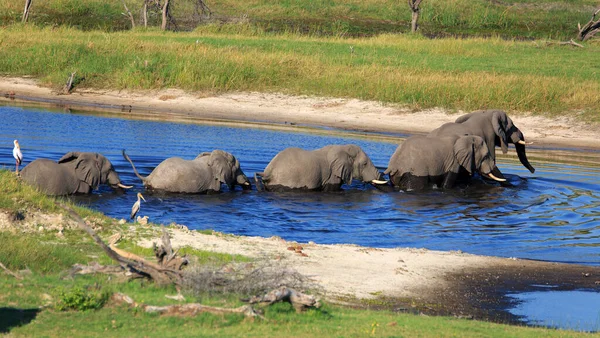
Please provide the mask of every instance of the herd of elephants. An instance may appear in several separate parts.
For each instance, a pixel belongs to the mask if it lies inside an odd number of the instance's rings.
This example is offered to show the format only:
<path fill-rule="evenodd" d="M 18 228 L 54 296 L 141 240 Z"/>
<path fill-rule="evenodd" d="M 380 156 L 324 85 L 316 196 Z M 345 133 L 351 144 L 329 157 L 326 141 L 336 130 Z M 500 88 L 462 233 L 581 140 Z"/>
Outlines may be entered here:
<path fill-rule="evenodd" d="M 484 110 L 470 113 L 460 117 L 454 122 L 444 124 L 427 135 L 410 136 L 394 152 L 384 173 L 379 172 L 365 152 L 358 145 L 329 145 L 319 149 L 310 151 L 297 148 L 287 148 L 276 155 L 262 172 L 256 173 L 254 179 L 257 189 L 271 191 L 303 190 L 326 191 L 339 190 L 343 184 L 350 184 L 353 179 L 361 180 L 383 190 L 418 190 L 432 187 L 447 188 L 468 180 L 476 173 L 485 179 L 497 181 L 504 185 L 509 184 L 496 166 L 495 146 L 500 146 L 503 152 L 507 152 L 509 143 L 513 143 L 521 163 L 533 173 L 535 169 L 529 164 L 525 151 L 526 142 L 522 133 L 503 110 Z M 199 154 L 194 160 L 187 160 L 177 157 L 168 158 L 162 162 L 145 178 L 139 174 L 129 156 L 123 150 L 123 156 L 132 166 L 134 172 L 142 181 L 146 189 L 174 193 L 196 193 L 219 192 L 223 183 L 233 190 L 237 184 L 246 190 L 251 188 L 251 182 L 241 169 L 239 161 L 230 153 L 220 150 Z M 107 184 L 114 188 L 132 188 L 121 183 L 119 176 L 108 159 L 99 153 L 74 151 L 66 154 L 56 162 L 48 159 L 36 159 L 21 170 L 22 179 L 49 195 L 89 194 L 101 184 Z"/>

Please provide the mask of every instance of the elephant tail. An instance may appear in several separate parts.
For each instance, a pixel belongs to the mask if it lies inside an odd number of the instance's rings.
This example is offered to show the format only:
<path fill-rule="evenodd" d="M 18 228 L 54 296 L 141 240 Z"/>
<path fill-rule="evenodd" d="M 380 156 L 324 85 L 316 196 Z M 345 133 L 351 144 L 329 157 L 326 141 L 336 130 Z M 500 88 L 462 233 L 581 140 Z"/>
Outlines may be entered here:
<path fill-rule="evenodd" d="M 147 180 L 147 177 L 144 177 L 139 174 L 135 166 L 132 161 L 127 154 L 126 154 L 124 149 L 123 148 L 122 153 L 123 157 L 130 163 L 136 176 L 144 182 Z"/>
<path fill-rule="evenodd" d="M 263 179 L 265 174 L 263 173 L 265 172 L 256 172 L 254 175 L 255 184 L 256 184 L 257 191 L 263 191 L 265 190 L 264 181 Z"/>

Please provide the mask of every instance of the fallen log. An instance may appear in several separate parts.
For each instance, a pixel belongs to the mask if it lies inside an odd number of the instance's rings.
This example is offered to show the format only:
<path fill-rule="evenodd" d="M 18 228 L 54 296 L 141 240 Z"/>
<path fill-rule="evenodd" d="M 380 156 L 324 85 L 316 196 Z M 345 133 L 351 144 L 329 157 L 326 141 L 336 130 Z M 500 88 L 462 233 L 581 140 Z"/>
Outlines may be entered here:
<path fill-rule="evenodd" d="M 133 299 L 126 295 L 121 293 L 114 293 L 111 299 L 117 303 L 124 303 L 134 308 L 139 308 L 148 313 L 157 313 L 162 315 L 179 316 L 194 316 L 203 313 L 224 314 L 233 313 L 242 314 L 247 317 L 258 317 L 264 319 L 264 317 L 254 310 L 251 305 L 246 305 L 235 308 L 227 308 L 208 306 L 197 303 L 192 303 L 179 305 L 157 306 L 136 303 Z"/>
<path fill-rule="evenodd" d="M 0 262 L 0 268 L 1 268 L 7 273 L 15 278 L 22 281 L 23 277 L 13 272 L 5 266 L 4 265 L 4 264 Z"/>
<path fill-rule="evenodd" d="M 270 305 L 276 302 L 289 302 L 295 308 L 296 312 L 301 312 L 310 307 L 319 308 L 321 305 L 318 298 L 314 296 L 302 293 L 284 286 L 278 289 L 273 290 L 262 296 L 255 296 L 246 301 L 251 304 L 257 303 Z"/>

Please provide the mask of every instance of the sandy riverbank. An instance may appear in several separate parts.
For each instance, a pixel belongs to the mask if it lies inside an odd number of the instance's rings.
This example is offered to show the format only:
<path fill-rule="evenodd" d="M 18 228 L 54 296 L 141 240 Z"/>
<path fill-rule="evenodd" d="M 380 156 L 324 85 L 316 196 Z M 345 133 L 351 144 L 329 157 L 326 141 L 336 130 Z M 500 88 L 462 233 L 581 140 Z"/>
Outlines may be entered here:
<path fill-rule="evenodd" d="M 149 115 L 159 119 L 172 120 L 200 120 L 272 123 L 289 126 L 298 125 L 309 125 L 353 130 L 412 134 L 428 132 L 444 123 L 454 121 L 461 113 L 451 114 L 443 109 L 434 109 L 415 111 L 395 105 L 386 105 L 376 102 L 351 99 L 288 96 L 281 94 L 249 93 L 230 93 L 214 96 L 207 96 L 202 93 L 191 93 L 175 89 L 148 91 L 120 91 L 85 89 L 78 89 L 68 95 L 62 95 L 48 88 L 39 86 L 36 80 L 28 78 L 12 78 L 0 77 L 0 97 L 5 101 L 16 100 L 26 102 L 47 102 L 71 108 L 85 108 L 120 113 L 127 117 L 138 115 Z M 523 132 L 527 140 L 535 142 L 536 147 L 549 147 L 558 146 L 580 148 L 579 147 L 600 149 L 600 125 L 590 125 L 577 121 L 572 117 L 563 117 L 552 119 L 526 114 L 511 114 L 511 118 Z"/>
<path fill-rule="evenodd" d="M 504 258 L 478 256 L 457 252 L 441 252 L 415 248 L 377 249 L 348 245 L 321 245 L 313 243 L 301 243 L 303 255 L 287 249 L 295 244 L 276 238 L 266 238 L 212 235 L 204 235 L 194 231 L 171 229 L 175 247 L 188 245 L 200 249 L 280 260 L 319 283 L 329 298 L 337 300 L 388 297 L 411 304 L 416 300 L 421 304 L 437 304 L 433 312 L 470 315 L 486 319 L 485 311 L 497 303 L 501 303 L 505 291 L 525 290 L 532 284 L 548 284 L 567 285 L 571 288 L 594 287 L 600 279 L 600 268 Z M 402 133 L 425 133 L 446 122 L 454 121 L 458 115 L 436 109 L 416 112 L 400 107 L 350 99 L 295 97 L 277 94 L 247 93 L 235 93 L 204 97 L 197 93 L 187 93 L 179 90 L 139 91 L 77 90 L 69 95 L 60 95 L 47 88 L 38 86 L 35 80 L 20 78 L 0 78 L 0 96 L 3 101 L 36 102 L 43 101 L 69 108 L 85 108 L 106 110 L 131 118 L 139 114 L 160 119 L 184 120 L 239 121 L 243 123 L 275 123 L 283 126 L 310 125 L 355 130 Z M 599 148 L 600 126 L 583 124 L 570 118 L 550 119 L 522 114 L 510 115 L 528 139 L 540 147 L 553 146 Z"/>

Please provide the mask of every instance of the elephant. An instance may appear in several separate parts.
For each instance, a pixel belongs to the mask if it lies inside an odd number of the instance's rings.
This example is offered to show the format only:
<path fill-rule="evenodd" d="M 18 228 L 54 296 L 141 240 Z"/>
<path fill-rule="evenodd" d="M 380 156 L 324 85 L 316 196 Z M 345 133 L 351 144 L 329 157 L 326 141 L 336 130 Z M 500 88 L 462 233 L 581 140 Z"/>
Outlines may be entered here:
<path fill-rule="evenodd" d="M 503 153 L 507 153 L 508 149 L 508 143 L 513 143 L 520 161 L 532 174 L 536 171 L 530 164 L 527 158 L 525 148 L 526 143 L 523 134 L 514 124 L 504 111 L 500 110 L 483 110 L 473 112 L 460 117 L 453 123 L 447 123 L 432 131 L 429 136 L 436 137 L 454 135 L 462 135 L 466 134 L 479 136 L 483 138 L 488 146 L 491 157 L 494 163 L 496 159 L 495 146 L 500 146 Z M 493 173 L 500 178 L 504 178 L 501 172 L 498 170 Z"/>
<path fill-rule="evenodd" d="M 98 153 L 90 152 L 69 152 L 60 158 L 57 162 L 47 159 L 37 159 L 27 165 L 21 172 L 21 177 L 25 182 L 38 188 L 43 192 L 47 194 L 56 196 L 78 194 L 88 194 L 97 189 L 100 184 L 108 184 L 115 189 L 118 188 L 128 189 L 133 187 L 123 185 L 111 162 L 104 156 Z"/>
<path fill-rule="evenodd" d="M 350 184 L 354 178 L 377 185 L 387 184 L 387 181 L 380 180 L 381 174 L 364 151 L 358 145 L 349 144 L 345 145 L 329 145 L 322 148 L 310 151 L 294 147 L 285 149 L 277 154 L 270 162 L 264 171 L 255 174 L 257 188 L 260 187 L 259 177 L 261 177 L 265 190 L 274 191 L 304 190 L 311 191 L 335 191 L 341 189 L 342 184 Z"/>
<path fill-rule="evenodd" d="M 187 193 L 191 194 L 212 193 L 220 192 L 222 183 L 227 185 L 232 192 L 235 188 L 235 185 L 240 185 L 245 190 L 250 189 L 251 185 L 248 179 L 241 169 L 238 160 L 231 154 L 222 150 L 214 150 L 211 152 L 204 152 L 200 154 L 193 160 L 185 160 L 179 157 L 172 157 L 164 160 L 146 177 L 141 176 L 138 172 L 129 156 L 123 151 L 123 157 L 131 164 L 136 176 L 141 179 L 146 189 L 151 190 L 173 193 Z"/>
<path fill-rule="evenodd" d="M 495 165 L 484 139 L 473 135 L 434 137 L 422 135 L 416 135 L 408 138 L 399 146 L 391 157 L 387 168 L 384 173 L 388 175 L 393 186 L 397 189 L 408 191 L 415 190 L 421 190 L 429 187 L 450 188 L 456 184 L 461 171 L 465 171 L 471 176 L 477 171 L 484 176 L 504 183 L 505 179 L 495 177 L 491 172 L 494 171 Z"/>

